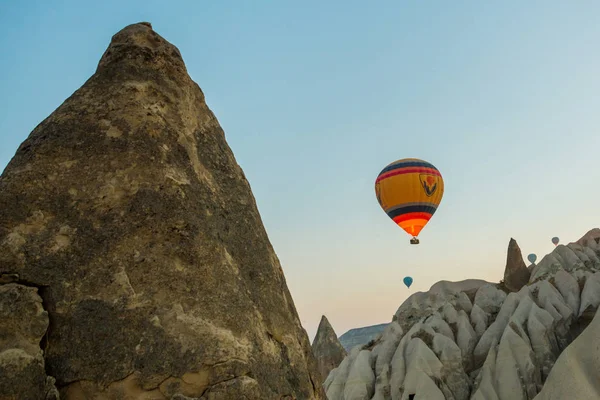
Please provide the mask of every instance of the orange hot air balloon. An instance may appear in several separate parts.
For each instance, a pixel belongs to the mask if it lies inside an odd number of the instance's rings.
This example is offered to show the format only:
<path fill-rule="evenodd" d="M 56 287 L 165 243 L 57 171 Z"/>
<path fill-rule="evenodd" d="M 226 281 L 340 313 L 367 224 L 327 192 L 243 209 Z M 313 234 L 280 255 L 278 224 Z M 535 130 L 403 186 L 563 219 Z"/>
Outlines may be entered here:
<path fill-rule="evenodd" d="M 378 176 L 375 184 L 376 196 L 382 208 L 394 222 L 412 236 L 411 244 L 419 244 L 418 235 L 436 211 L 441 201 L 444 191 L 444 184 L 443 179 L 438 169 L 428 162 L 414 158 L 406 158 L 394 162 L 385 167 Z"/>

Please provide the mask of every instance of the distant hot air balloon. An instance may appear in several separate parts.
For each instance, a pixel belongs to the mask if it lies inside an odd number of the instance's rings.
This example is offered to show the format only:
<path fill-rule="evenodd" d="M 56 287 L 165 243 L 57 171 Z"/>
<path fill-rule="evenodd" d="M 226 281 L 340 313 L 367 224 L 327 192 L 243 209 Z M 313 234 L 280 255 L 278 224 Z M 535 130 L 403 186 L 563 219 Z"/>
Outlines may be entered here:
<path fill-rule="evenodd" d="M 413 282 L 413 278 L 409 276 L 408 276 L 403 279 L 404 284 L 405 284 L 409 289 Z"/>
<path fill-rule="evenodd" d="M 533 265 L 537 259 L 537 258 L 536 254 L 532 254 L 534 253 L 528 255 L 528 259 Z"/>
<path fill-rule="evenodd" d="M 559 242 L 559 238 L 557 237 L 553 237 L 552 239 L 552 243 L 556 246 L 557 246 Z"/>
<path fill-rule="evenodd" d="M 419 244 L 418 235 L 436 211 L 442 199 L 444 191 L 444 182 L 438 169 L 428 162 L 414 158 L 406 158 L 394 162 L 385 167 L 377 177 L 375 185 L 376 195 L 379 203 L 382 208 L 392 220 L 412 237 L 411 244 Z"/>

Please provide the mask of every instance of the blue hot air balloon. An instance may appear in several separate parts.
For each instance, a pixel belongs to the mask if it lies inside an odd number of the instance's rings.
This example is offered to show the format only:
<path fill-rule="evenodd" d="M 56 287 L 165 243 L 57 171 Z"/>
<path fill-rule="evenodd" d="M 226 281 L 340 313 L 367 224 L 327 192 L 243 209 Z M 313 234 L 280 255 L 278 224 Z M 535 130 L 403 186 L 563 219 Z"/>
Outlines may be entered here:
<path fill-rule="evenodd" d="M 557 246 L 559 242 L 559 238 L 557 237 L 553 237 L 552 239 L 552 243 L 556 246 Z"/>
<path fill-rule="evenodd" d="M 411 287 L 409 286 L 411 286 L 413 282 L 413 278 L 408 276 L 403 279 L 404 284 L 409 288 Z"/>
<path fill-rule="evenodd" d="M 528 259 L 533 265 L 537 259 L 537 258 L 536 254 L 532 254 L 534 253 L 528 255 Z"/>

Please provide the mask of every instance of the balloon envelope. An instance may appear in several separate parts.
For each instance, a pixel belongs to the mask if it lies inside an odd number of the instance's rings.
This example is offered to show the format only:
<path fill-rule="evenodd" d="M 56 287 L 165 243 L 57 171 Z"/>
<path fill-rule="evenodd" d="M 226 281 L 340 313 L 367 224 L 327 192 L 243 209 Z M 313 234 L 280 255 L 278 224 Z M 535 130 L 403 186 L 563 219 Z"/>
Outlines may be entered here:
<path fill-rule="evenodd" d="M 404 284 L 409 288 L 412 284 L 413 282 L 413 278 L 408 276 L 403 279 Z"/>
<path fill-rule="evenodd" d="M 536 254 L 532 254 L 534 253 L 528 255 L 528 260 L 532 263 L 536 263 L 534 262 L 538 259 L 537 258 Z"/>
<path fill-rule="evenodd" d="M 554 237 L 552 238 L 552 242 L 554 245 L 558 245 L 559 241 L 559 238 L 558 237 Z"/>
<path fill-rule="evenodd" d="M 423 160 L 412 158 L 406 158 L 394 162 L 385 167 L 378 176 L 375 183 L 376 196 L 381 207 L 393 221 L 411 236 L 417 237 L 436 211 L 442 199 L 444 191 L 444 182 L 438 169 L 430 163 Z"/>

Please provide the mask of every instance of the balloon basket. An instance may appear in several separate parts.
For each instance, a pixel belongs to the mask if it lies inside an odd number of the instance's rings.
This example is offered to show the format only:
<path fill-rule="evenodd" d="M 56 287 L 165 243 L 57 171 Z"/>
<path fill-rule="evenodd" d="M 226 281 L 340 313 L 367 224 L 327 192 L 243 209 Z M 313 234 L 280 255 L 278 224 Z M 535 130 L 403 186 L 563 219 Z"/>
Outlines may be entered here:
<path fill-rule="evenodd" d="M 410 238 L 410 243 L 414 245 L 419 244 L 420 242 L 418 238 L 414 237 L 411 240 Z"/>

